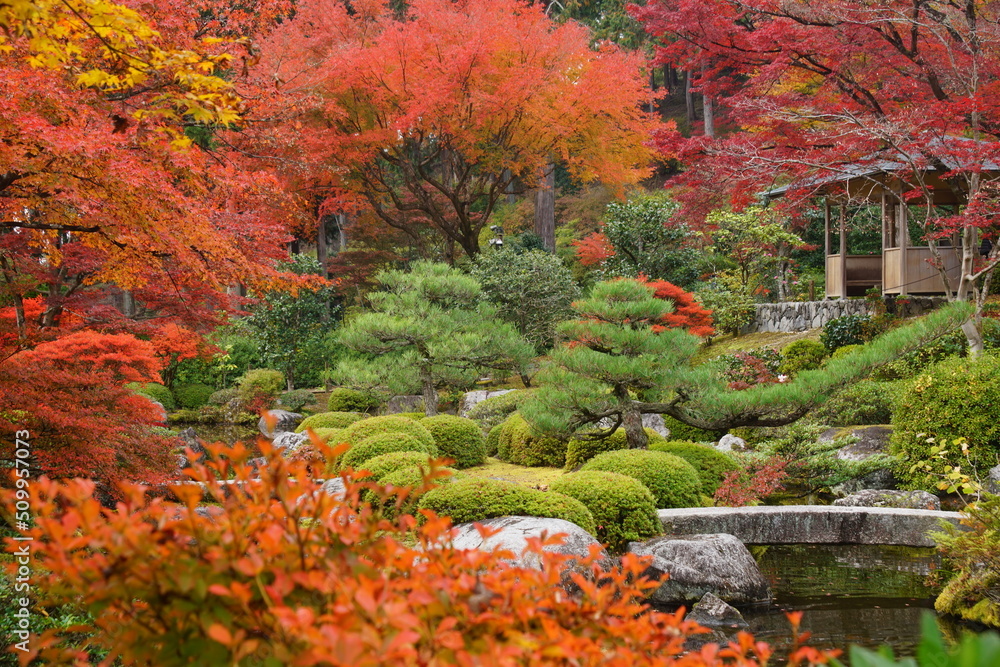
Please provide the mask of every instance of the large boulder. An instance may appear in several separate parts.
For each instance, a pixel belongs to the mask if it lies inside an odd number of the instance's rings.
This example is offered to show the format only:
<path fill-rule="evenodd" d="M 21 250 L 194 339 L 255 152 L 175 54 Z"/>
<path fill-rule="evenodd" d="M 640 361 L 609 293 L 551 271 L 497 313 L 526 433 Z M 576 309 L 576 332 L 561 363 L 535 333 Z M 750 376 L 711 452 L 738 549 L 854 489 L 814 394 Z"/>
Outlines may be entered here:
<path fill-rule="evenodd" d="M 498 532 L 484 539 L 473 523 L 463 523 L 454 527 L 453 545 L 459 549 L 476 549 L 488 551 L 505 550 L 510 551 L 514 556 L 513 562 L 517 567 L 540 569 L 540 564 L 536 554 L 523 554 L 529 537 L 541 537 L 544 533 L 550 536 L 559 533 L 566 535 L 560 545 L 547 545 L 543 550 L 581 558 L 589 556 L 591 546 L 600 544 L 593 536 L 575 524 L 562 519 L 519 516 L 505 516 L 486 520 L 478 523 Z"/>
<path fill-rule="evenodd" d="M 989 470 L 987 480 L 986 489 L 989 493 L 996 494 L 1000 494 L 1000 465 L 997 465 Z"/>
<path fill-rule="evenodd" d="M 849 429 L 830 429 L 819 436 L 819 442 L 828 442 L 845 435 L 856 436 L 857 441 L 838 450 L 834 456 L 839 459 L 849 461 L 864 461 L 876 456 L 883 455 L 888 456 L 888 446 L 892 431 L 891 426 L 865 426 Z M 848 481 L 833 488 L 834 493 L 847 495 L 864 490 L 881 490 L 897 488 L 897 480 L 892 470 L 888 465 L 884 468 L 878 469 L 860 478 Z"/>
<path fill-rule="evenodd" d="M 685 649 L 692 651 L 698 650 L 707 643 L 713 642 L 724 646 L 735 639 L 736 633 L 750 627 L 739 611 L 715 595 L 710 592 L 705 594 L 686 616 L 686 620 L 694 621 L 705 628 L 710 632 L 690 635 L 685 643 Z"/>
<path fill-rule="evenodd" d="M 289 457 L 310 440 L 308 433 L 297 433 L 286 431 L 277 433 L 274 437 L 272 444 L 275 450 L 279 452 L 285 457 Z"/>
<path fill-rule="evenodd" d="M 629 552 L 642 556 L 653 556 L 647 574 L 656 577 L 670 575 L 651 596 L 652 601 L 661 604 L 679 604 L 697 601 L 710 592 L 729 603 L 742 604 L 769 601 L 772 596 L 768 584 L 746 546 L 732 535 L 719 533 L 715 534 L 667 536 L 629 545 Z"/>
<path fill-rule="evenodd" d="M 665 438 L 669 437 L 670 431 L 666 426 L 662 415 L 658 414 L 649 413 L 642 415 L 642 424 L 644 428 L 647 428 L 652 430 Z"/>
<path fill-rule="evenodd" d="M 469 412 L 479 403 L 487 399 L 505 394 L 515 390 L 511 389 L 491 391 L 485 390 L 478 390 L 465 393 L 460 401 L 459 405 L 458 416 L 467 417 Z"/>
<path fill-rule="evenodd" d="M 188 427 L 177 434 L 182 441 L 185 448 L 190 449 L 194 456 L 194 461 L 190 461 L 185 453 L 182 452 L 178 458 L 178 464 L 180 469 L 184 469 L 190 467 L 195 463 L 199 463 L 203 462 L 206 456 L 207 452 L 202 441 L 192 427 Z"/>
<path fill-rule="evenodd" d="M 425 412 L 424 400 L 422 395 L 398 395 L 389 399 L 386 410 L 387 414 L 393 414 L 415 412 Z"/>
<path fill-rule="evenodd" d="M 293 432 L 303 418 L 302 414 L 280 410 L 271 410 L 264 413 L 261 417 L 258 423 L 258 429 L 264 437 L 270 438 L 274 438 L 276 434 L 287 432 Z"/>
<path fill-rule="evenodd" d="M 744 451 L 747 449 L 747 443 L 740 437 L 730 434 L 725 434 L 715 445 L 716 449 L 723 452 Z"/>
<path fill-rule="evenodd" d="M 841 506 L 872 507 L 880 507 L 912 509 L 941 510 L 939 498 L 925 491 L 877 490 L 868 489 L 859 491 L 834 501 L 832 505 Z"/>

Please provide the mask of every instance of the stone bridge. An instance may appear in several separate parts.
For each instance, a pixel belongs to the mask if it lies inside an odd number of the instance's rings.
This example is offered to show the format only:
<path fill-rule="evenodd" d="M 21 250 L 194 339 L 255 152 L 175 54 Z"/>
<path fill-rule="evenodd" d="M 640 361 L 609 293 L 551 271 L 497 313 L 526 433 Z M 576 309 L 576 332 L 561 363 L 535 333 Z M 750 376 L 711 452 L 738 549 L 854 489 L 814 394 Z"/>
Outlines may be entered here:
<path fill-rule="evenodd" d="M 926 547 L 934 546 L 934 541 L 928 536 L 929 532 L 941 530 L 941 520 L 958 525 L 961 515 L 957 512 L 905 509 L 800 505 L 726 508 L 722 507 L 670 509 L 659 510 L 658 514 L 666 534 L 688 534 L 727 533 L 733 535 L 746 544 L 875 544 Z"/>

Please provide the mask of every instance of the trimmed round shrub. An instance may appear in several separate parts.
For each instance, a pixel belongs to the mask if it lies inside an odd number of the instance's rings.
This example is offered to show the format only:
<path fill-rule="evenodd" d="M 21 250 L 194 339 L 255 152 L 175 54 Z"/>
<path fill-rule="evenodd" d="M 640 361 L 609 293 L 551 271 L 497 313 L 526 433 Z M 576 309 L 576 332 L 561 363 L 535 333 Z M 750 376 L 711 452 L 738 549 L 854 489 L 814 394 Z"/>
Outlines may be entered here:
<path fill-rule="evenodd" d="M 156 383 L 128 383 L 126 387 L 155 401 L 160 403 L 166 410 L 172 412 L 178 407 L 173 394 L 165 385 Z"/>
<path fill-rule="evenodd" d="M 344 441 L 342 440 L 343 429 L 339 428 L 317 428 L 312 430 L 319 439 L 329 444 L 339 444 Z"/>
<path fill-rule="evenodd" d="M 515 412 L 524 400 L 530 395 L 530 391 L 516 390 L 501 395 L 485 399 L 477 404 L 468 412 L 467 417 L 477 422 L 485 432 L 502 423 Z"/>
<path fill-rule="evenodd" d="M 313 403 L 314 399 L 313 392 L 307 389 L 299 389 L 283 392 L 279 397 L 279 404 L 284 408 L 293 412 L 299 412 L 304 407 Z"/>
<path fill-rule="evenodd" d="M 484 444 L 486 456 L 491 457 L 497 456 L 499 445 L 499 440 L 503 425 L 499 424 L 490 429 L 485 439 Z"/>
<path fill-rule="evenodd" d="M 862 380 L 844 388 L 828 399 L 816 409 L 809 413 L 808 418 L 810 422 L 840 427 L 844 426 L 888 424 L 891 420 L 894 394 L 901 386 L 899 382 L 879 382 L 871 380 Z"/>
<path fill-rule="evenodd" d="M 499 436 L 497 457 L 509 463 L 531 467 L 543 466 L 560 467 L 565 466 L 567 444 L 559 440 L 538 434 L 520 414 L 514 413 L 504 423 Z"/>
<path fill-rule="evenodd" d="M 237 395 L 246 405 L 251 412 L 271 407 L 285 386 L 285 378 L 281 372 L 273 369 L 254 369 L 246 372 L 237 382 Z"/>
<path fill-rule="evenodd" d="M 673 441 L 650 444 L 650 450 L 664 452 L 678 456 L 692 465 L 696 470 L 701 480 L 701 493 L 709 497 L 713 495 L 728 473 L 741 468 L 732 457 L 709 446 L 689 442 Z"/>
<path fill-rule="evenodd" d="M 629 449 L 599 454 L 584 465 L 581 470 L 593 470 L 620 473 L 642 482 L 653 494 L 657 508 L 672 508 L 695 507 L 700 505 L 701 480 L 695 468 L 689 463 L 676 455 L 655 451 Z"/>
<path fill-rule="evenodd" d="M 969 457 L 982 474 L 995 464 L 1000 447 L 1000 355 L 985 354 L 976 359 L 952 358 L 935 365 L 904 384 L 897 393 L 892 415 L 893 433 L 890 442 L 890 452 L 901 458 L 899 474 L 908 485 L 917 488 L 935 488 L 934 480 L 919 470 L 911 471 L 911 467 L 930 461 L 928 438 L 953 440 L 962 437 L 968 439 Z M 962 466 L 966 472 L 972 472 L 959 447 L 950 447 L 944 461 L 934 462 L 934 467 L 943 472 L 947 466 Z"/>
<path fill-rule="evenodd" d="M 376 411 L 380 404 L 379 400 L 368 393 L 357 390 L 346 388 L 337 388 L 332 391 L 329 396 L 327 406 L 328 411 L 333 412 L 359 412 L 368 413 Z"/>
<path fill-rule="evenodd" d="M 830 356 L 830 360 L 842 358 L 862 348 L 863 344 L 851 344 L 838 347 Z"/>
<path fill-rule="evenodd" d="M 778 368 L 778 373 L 793 376 L 800 371 L 819 369 L 827 355 L 827 349 L 822 343 L 813 340 L 803 339 L 791 343 L 781 351 L 782 360 Z"/>
<path fill-rule="evenodd" d="M 217 391 L 211 394 L 207 402 L 209 405 L 218 406 L 224 406 L 237 397 L 238 393 L 236 387 L 229 387 Z"/>
<path fill-rule="evenodd" d="M 173 390 L 173 394 L 177 402 L 183 407 L 189 409 L 197 409 L 207 404 L 209 399 L 215 391 L 213 387 L 205 384 L 196 383 L 194 384 L 188 384 L 176 385 Z"/>
<path fill-rule="evenodd" d="M 596 531 L 594 520 L 589 510 L 578 500 L 554 491 L 542 491 L 521 486 L 513 482 L 489 479 L 464 479 L 455 481 L 432 490 L 423 496 L 419 503 L 419 509 L 431 510 L 441 516 L 450 516 L 454 524 L 467 523 L 505 516 L 531 516 L 563 519 L 572 522 L 593 535 Z"/>
<path fill-rule="evenodd" d="M 427 466 L 430 457 L 425 452 L 409 451 L 399 451 L 379 455 L 369 459 L 365 462 L 362 468 L 369 471 L 372 478 L 378 480 L 392 472 L 406 468 L 418 468 Z"/>
<path fill-rule="evenodd" d="M 628 449 L 626 432 L 620 428 L 614 431 L 609 437 L 597 440 L 581 439 L 573 439 L 568 443 L 565 467 L 566 471 L 573 471 L 598 454 L 604 452 Z M 649 446 L 657 442 L 665 442 L 663 436 L 649 428 L 644 428 L 649 440 Z"/>
<path fill-rule="evenodd" d="M 371 436 L 386 433 L 404 433 L 412 436 L 429 447 L 433 447 L 434 443 L 433 437 L 427 429 L 415 420 L 394 415 L 383 416 L 364 419 L 351 424 L 345 428 L 344 436 L 346 441 L 355 443 Z"/>
<path fill-rule="evenodd" d="M 454 459 L 456 468 L 462 469 L 483 464 L 486 457 L 484 436 L 478 425 L 470 419 L 444 414 L 428 417 L 419 422 L 432 434 L 440 455 Z"/>
<path fill-rule="evenodd" d="M 295 432 L 300 433 L 309 428 L 315 429 L 322 428 L 334 428 L 343 429 L 367 417 L 366 415 L 355 412 L 325 412 L 310 416 L 305 419 L 296 427 Z"/>
<path fill-rule="evenodd" d="M 623 552 L 631 541 L 640 541 L 659 535 L 662 531 L 654 498 L 648 488 L 636 479 L 616 473 L 604 471 L 583 471 L 560 476 L 550 486 L 550 490 L 572 497 L 584 504 L 594 517 L 597 539 L 616 552 Z"/>
<path fill-rule="evenodd" d="M 395 416 L 400 416 L 408 418 L 419 421 L 424 419 L 427 415 L 423 412 L 403 412 L 401 413 L 395 413 L 394 412 Z"/>
<path fill-rule="evenodd" d="M 339 466 L 343 468 L 349 468 L 359 469 L 370 459 L 380 455 L 392 452 L 422 452 L 428 456 L 437 456 L 437 450 L 433 445 L 429 445 L 408 434 L 391 432 L 377 434 L 357 442 L 340 457 Z"/>
<path fill-rule="evenodd" d="M 390 494 L 381 504 L 381 509 L 384 517 L 389 520 L 396 520 L 399 516 L 407 514 L 416 515 L 420 499 L 430 490 L 422 490 L 424 486 L 424 470 L 416 466 L 410 466 L 393 471 L 382 476 L 377 480 L 380 485 L 390 485 L 396 488 L 405 487 L 409 489 L 406 498 L 400 503 L 397 493 Z M 434 480 L 435 485 L 448 484 L 452 477 L 439 477 Z M 449 468 L 442 469 L 454 473 L 455 469 Z"/>
<path fill-rule="evenodd" d="M 724 430 L 714 431 L 702 429 L 686 424 L 668 415 L 662 415 L 665 427 L 669 430 L 669 437 L 674 440 L 701 442 L 715 442 L 728 432 Z"/>

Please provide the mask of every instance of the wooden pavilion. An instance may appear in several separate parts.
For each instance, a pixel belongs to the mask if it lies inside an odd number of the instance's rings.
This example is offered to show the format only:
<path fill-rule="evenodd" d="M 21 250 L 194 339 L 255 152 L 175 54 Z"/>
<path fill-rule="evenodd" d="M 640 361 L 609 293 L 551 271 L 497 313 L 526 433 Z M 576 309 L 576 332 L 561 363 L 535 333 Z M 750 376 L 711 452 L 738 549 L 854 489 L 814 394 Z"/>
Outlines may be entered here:
<path fill-rule="evenodd" d="M 884 161 L 871 166 L 854 166 L 843 169 L 842 174 L 808 184 L 824 198 L 825 292 L 827 298 L 844 298 L 850 296 L 863 296 L 870 288 L 880 288 L 882 295 L 940 295 L 946 292 L 939 271 L 929 261 L 932 256 L 929 246 L 912 243 L 910 231 L 911 210 L 903 196 L 915 186 L 896 175 L 905 169 L 901 163 Z M 852 254 L 848 239 L 850 223 L 847 208 L 859 205 L 880 206 L 881 232 L 881 255 Z M 968 202 L 931 169 L 921 173 L 922 188 L 932 193 L 934 207 L 956 211 Z M 938 248 L 950 280 L 954 276 L 957 283 L 960 260 L 959 238 L 938 240 Z M 784 196 L 792 187 L 783 187 L 765 193 L 764 198 L 768 201 Z M 983 173 L 983 180 L 1000 180 L 1000 166 Z"/>

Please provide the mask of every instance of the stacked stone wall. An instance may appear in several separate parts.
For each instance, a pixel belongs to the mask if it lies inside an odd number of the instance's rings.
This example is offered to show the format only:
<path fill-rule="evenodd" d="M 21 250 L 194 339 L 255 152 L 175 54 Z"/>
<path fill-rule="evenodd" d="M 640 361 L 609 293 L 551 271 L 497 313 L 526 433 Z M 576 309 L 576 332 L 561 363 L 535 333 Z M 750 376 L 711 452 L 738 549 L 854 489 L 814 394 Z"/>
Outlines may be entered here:
<path fill-rule="evenodd" d="M 744 329 L 742 333 L 763 332 L 796 332 L 825 326 L 831 320 L 848 315 L 870 314 L 870 304 L 862 299 L 838 299 L 807 302 L 787 302 L 768 304 L 757 304 L 754 321 Z M 899 313 L 903 318 L 918 316 L 936 308 L 946 301 L 943 297 L 907 297 L 905 300 L 887 299 L 887 306 L 890 312 L 900 311 Z"/>

